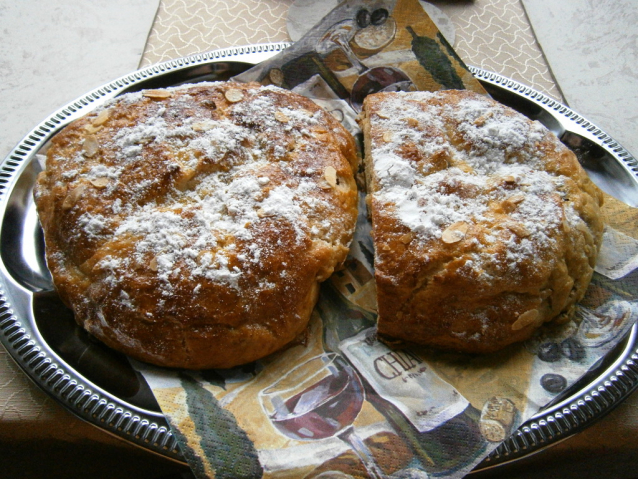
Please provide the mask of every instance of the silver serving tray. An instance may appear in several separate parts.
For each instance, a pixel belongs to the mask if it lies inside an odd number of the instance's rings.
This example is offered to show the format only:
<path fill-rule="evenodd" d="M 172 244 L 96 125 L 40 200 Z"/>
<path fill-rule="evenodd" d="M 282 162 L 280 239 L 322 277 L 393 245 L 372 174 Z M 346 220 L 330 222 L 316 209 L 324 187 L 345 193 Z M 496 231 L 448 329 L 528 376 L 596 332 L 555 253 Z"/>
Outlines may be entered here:
<path fill-rule="evenodd" d="M 290 44 L 278 43 L 219 50 L 158 64 L 120 78 L 88 93 L 57 111 L 34 128 L 15 148 L 0 166 L 0 340 L 16 362 L 39 387 L 80 418 L 135 445 L 179 462 L 185 462 L 169 426 L 144 378 L 132 368 L 126 358 L 95 341 L 76 325 L 71 312 L 63 306 L 55 292 L 45 263 L 43 240 L 32 197 L 32 188 L 39 169 L 36 154 L 52 136 L 67 124 L 121 93 L 202 81 L 226 80 L 286 48 Z M 613 409 L 638 386 L 638 334 L 635 325 L 627 337 L 581 380 L 524 425 L 479 465 L 478 470 L 492 467 L 533 453 L 577 433 Z M 476 68 L 470 69 L 494 98 L 543 123 L 573 149 L 593 180 L 606 192 L 633 206 L 638 206 L 638 162 L 620 145 L 600 129 L 565 106 L 534 90 L 499 75 Z"/>

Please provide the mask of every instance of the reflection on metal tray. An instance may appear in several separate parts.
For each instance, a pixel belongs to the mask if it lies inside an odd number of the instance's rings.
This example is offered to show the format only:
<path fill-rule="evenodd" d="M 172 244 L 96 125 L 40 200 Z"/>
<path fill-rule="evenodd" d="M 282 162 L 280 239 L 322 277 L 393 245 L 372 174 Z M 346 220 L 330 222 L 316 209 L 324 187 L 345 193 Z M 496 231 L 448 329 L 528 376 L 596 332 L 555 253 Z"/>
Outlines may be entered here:
<path fill-rule="evenodd" d="M 44 259 L 44 244 L 32 197 L 35 178 L 40 169 L 36 154 L 58 130 L 120 93 L 201 81 L 226 80 L 285 48 L 289 44 L 266 44 L 216 51 L 159 64 L 118 79 L 81 97 L 50 116 L 25 137 L 3 162 L 0 173 L 0 339 L 11 355 L 34 382 L 72 412 L 91 423 L 134 444 L 180 462 L 184 460 L 168 425 L 143 377 L 132 368 L 126 358 L 95 341 L 76 325 L 71 312 L 63 305 L 55 292 Z M 535 452 L 579 431 L 611 410 L 638 386 L 638 337 L 635 325 L 629 335 L 586 376 L 523 426 L 479 465 L 479 469 L 494 466 Z M 566 107 L 535 91 L 496 74 L 472 67 L 473 72 L 494 98 L 543 123 L 576 152 L 581 162 L 595 182 L 608 193 L 633 206 L 638 206 L 638 163 L 626 150 L 605 133 Z"/>

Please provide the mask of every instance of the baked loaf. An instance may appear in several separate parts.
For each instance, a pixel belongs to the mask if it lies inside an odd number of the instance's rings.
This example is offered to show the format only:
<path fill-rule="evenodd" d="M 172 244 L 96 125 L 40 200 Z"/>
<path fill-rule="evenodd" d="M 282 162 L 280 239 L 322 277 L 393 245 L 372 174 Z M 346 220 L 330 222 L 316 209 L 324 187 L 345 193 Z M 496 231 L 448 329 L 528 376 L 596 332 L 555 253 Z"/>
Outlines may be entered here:
<path fill-rule="evenodd" d="M 353 137 L 330 115 L 304 97 L 273 87 L 262 87 L 257 84 L 209 83 L 125 94 L 69 126 L 53 138 L 46 160 L 46 167 L 37 180 L 35 199 L 45 238 L 47 262 L 61 299 L 74 311 L 77 321 L 102 342 L 135 358 L 158 365 L 185 368 L 226 368 L 259 359 L 289 344 L 305 330 L 318 295 L 318 286 L 345 260 L 354 229 L 357 210 L 357 194 L 353 175 L 358 159 Z"/>
<path fill-rule="evenodd" d="M 485 96 L 465 91 L 443 91 L 439 92 L 383 93 L 368 96 L 364 104 L 362 123 L 366 145 L 366 172 L 373 229 L 378 307 L 378 331 L 381 337 L 405 340 L 439 348 L 468 352 L 490 352 L 527 338 L 543 323 L 571 315 L 591 280 L 603 229 L 599 211 L 603 196 L 581 168 L 574 154 L 543 126 Z"/>

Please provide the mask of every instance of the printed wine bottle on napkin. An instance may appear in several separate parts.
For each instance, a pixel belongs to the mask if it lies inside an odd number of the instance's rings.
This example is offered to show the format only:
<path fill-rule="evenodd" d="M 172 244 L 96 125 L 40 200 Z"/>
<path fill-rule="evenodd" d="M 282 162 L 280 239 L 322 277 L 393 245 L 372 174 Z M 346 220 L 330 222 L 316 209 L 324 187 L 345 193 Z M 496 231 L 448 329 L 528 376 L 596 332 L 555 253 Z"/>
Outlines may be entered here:
<path fill-rule="evenodd" d="M 442 379 L 420 358 L 408 349 L 392 349 L 376 339 L 376 329 L 370 328 L 340 343 L 339 348 L 343 354 L 358 371 L 366 387 L 367 399 L 388 421 L 421 459 L 425 468 L 433 472 L 460 468 L 474 460 L 485 449 L 486 443 L 480 432 L 478 422 L 480 414 L 455 388 Z"/>

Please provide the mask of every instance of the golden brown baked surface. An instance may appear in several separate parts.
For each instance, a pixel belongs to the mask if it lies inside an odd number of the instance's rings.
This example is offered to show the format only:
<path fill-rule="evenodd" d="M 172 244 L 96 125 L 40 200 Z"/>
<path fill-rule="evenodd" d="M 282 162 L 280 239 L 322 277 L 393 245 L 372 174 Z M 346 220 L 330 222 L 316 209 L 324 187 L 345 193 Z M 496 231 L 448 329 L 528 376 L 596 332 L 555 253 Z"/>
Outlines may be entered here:
<path fill-rule="evenodd" d="M 304 331 L 317 298 L 319 282 L 324 280 L 345 260 L 356 220 L 357 196 L 353 175 L 358 160 L 353 137 L 332 117 L 306 98 L 274 87 L 261 87 L 257 84 L 211 83 L 163 90 L 150 90 L 124 95 L 69 126 L 53 138 L 47 153 L 46 168 L 37 181 L 35 199 L 45 236 L 47 261 L 59 294 L 85 328 L 108 345 L 138 359 L 160 365 L 188 368 L 225 368 L 255 360 L 285 346 Z"/>
<path fill-rule="evenodd" d="M 603 195 L 589 179 L 574 155 L 547 128 L 484 96 L 464 91 L 445 91 L 434 93 L 378 93 L 365 100 L 362 124 L 366 141 L 366 171 L 373 230 L 380 335 L 447 349 L 471 352 L 490 352 L 529 337 L 543 323 L 570 314 L 584 294 L 593 272 L 604 226 L 598 214 Z"/>

